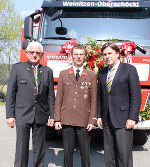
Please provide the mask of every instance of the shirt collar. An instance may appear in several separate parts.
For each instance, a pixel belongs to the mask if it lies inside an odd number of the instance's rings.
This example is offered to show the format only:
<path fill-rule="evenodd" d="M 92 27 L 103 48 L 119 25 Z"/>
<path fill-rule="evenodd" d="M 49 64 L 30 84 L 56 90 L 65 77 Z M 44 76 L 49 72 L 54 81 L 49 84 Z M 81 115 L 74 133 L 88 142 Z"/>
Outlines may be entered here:
<path fill-rule="evenodd" d="M 39 64 L 35 65 L 37 66 L 32 65 L 32 68 L 36 67 L 36 70 L 38 68 Z"/>
<path fill-rule="evenodd" d="M 76 70 L 79 69 L 81 71 L 79 72 L 81 76 L 82 73 L 83 71 L 83 66 L 82 66 L 79 68 L 78 68 L 74 66 L 73 67 L 74 74 L 76 74 Z"/>
<path fill-rule="evenodd" d="M 119 66 L 120 62 L 120 59 L 115 66 L 112 68 L 115 70 L 117 70 Z M 109 66 L 109 71 L 111 69 Z"/>

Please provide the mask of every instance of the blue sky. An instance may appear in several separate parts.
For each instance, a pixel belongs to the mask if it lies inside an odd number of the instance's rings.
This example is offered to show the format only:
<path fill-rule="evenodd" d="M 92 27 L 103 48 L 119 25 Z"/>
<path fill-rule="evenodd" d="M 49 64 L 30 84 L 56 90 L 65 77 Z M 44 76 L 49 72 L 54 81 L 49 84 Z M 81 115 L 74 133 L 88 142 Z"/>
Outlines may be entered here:
<path fill-rule="evenodd" d="M 14 2 L 14 6 L 16 10 L 16 13 L 18 13 L 22 15 L 24 17 L 30 14 L 37 9 L 41 9 L 41 7 L 43 0 L 11 0 Z"/>

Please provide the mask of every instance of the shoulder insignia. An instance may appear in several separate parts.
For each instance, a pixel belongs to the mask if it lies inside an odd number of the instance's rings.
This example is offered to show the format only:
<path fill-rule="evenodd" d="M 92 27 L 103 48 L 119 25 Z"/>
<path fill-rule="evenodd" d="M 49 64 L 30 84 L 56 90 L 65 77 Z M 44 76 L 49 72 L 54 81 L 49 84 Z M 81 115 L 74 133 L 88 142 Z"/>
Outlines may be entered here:
<path fill-rule="evenodd" d="M 31 70 L 28 66 L 27 69 L 27 71 L 30 71 Z"/>
<path fill-rule="evenodd" d="M 84 68 L 82 74 L 85 75 L 86 75 L 86 70 Z"/>
<path fill-rule="evenodd" d="M 73 68 L 70 68 L 69 70 L 69 74 L 73 74 Z"/>

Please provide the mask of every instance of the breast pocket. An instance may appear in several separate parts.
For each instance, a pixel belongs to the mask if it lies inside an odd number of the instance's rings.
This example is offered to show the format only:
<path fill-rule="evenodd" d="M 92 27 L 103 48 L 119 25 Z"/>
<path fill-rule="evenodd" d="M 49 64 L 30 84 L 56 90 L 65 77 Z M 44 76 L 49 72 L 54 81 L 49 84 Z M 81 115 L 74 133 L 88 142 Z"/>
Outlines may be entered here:
<path fill-rule="evenodd" d="M 69 82 L 64 82 L 63 84 L 64 92 L 67 96 L 68 95 L 72 92 L 73 88 L 73 84 Z"/>
<path fill-rule="evenodd" d="M 69 82 L 64 82 L 64 84 L 62 85 L 69 87 L 67 86 L 72 86 L 73 84 Z"/>
<path fill-rule="evenodd" d="M 23 80 L 19 80 L 19 84 L 27 84 L 29 82 L 27 80 L 21 79 Z"/>

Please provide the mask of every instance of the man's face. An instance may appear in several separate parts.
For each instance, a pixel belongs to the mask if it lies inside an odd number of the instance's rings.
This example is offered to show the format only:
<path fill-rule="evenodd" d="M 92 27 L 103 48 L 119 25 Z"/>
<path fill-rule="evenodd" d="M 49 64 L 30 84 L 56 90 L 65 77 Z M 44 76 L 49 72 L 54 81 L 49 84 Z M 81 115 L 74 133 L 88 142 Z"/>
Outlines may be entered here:
<path fill-rule="evenodd" d="M 35 65 L 39 64 L 40 61 L 42 57 L 42 54 L 40 46 L 30 46 L 28 51 L 26 51 L 26 54 L 28 59 L 31 64 L 35 66 Z"/>
<path fill-rule="evenodd" d="M 103 51 L 103 55 L 105 63 L 110 67 L 114 67 L 117 63 L 119 60 L 118 61 L 119 55 L 120 54 L 116 52 L 116 51 L 109 47 L 106 47 Z"/>
<path fill-rule="evenodd" d="M 85 50 L 83 49 L 78 49 L 74 48 L 73 51 L 72 58 L 74 63 L 74 67 L 75 66 L 78 68 L 82 66 L 85 58 Z"/>

